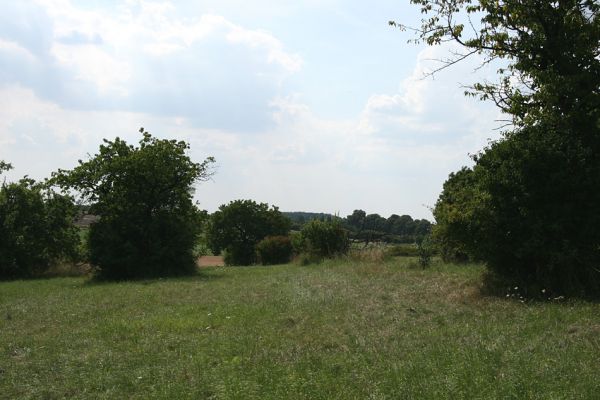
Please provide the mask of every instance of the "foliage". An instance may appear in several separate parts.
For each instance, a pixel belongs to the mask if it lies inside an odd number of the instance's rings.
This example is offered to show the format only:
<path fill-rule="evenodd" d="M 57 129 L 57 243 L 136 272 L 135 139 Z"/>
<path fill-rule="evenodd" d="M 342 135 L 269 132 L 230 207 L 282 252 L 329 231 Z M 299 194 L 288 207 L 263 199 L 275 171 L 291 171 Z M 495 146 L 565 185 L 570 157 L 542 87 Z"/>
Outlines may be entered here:
<path fill-rule="evenodd" d="M 207 232 L 208 244 L 215 255 L 225 251 L 225 262 L 229 265 L 249 265 L 256 262 L 256 245 L 267 236 L 287 235 L 290 227 L 290 221 L 275 207 L 270 208 L 267 203 L 257 203 L 251 200 L 235 200 L 226 205 L 221 205 L 218 211 L 212 214 Z"/>
<path fill-rule="evenodd" d="M 600 200 L 598 188 L 600 183 L 600 50 L 600 3 L 588 0 L 567 0 L 555 2 L 512 0 L 495 1 L 445 0 L 413 0 L 427 16 L 417 34 L 419 39 L 433 45 L 450 39 L 462 45 L 467 52 L 449 61 L 444 67 L 472 54 L 484 54 L 487 62 L 497 58 L 505 59 L 509 66 L 498 70 L 501 77 L 499 84 L 475 84 L 471 93 L 477 93 L 484 99 L 491 99 L 505 112 L 511 115 L 514 129 L 505 132 L 503 140 L 492 144 L 474 158 L 476 163 L 472 170 L 465 169 L 450 177 L 434 211 L 437 222 L 434 235 L 447 258 L 466 255 L 485 261 L 492 271 L 504 279 L 517 283 L 525 292 L 540 293 L 541 288 L 552 293 L 576 295 L 600 295 Z M 467 16 L 481 16 L 478 28 L 466 29 L 459 16 L 463 10 Z"/>
<path fill-rule="evenodd" d="M 77 251 L 79 242 L 77 229 L 73 224 L 76 214 L 76 209 L 71 198 L 67 196 L 58 194 L 29 178 L 24 178 L 15 183 L 3 183 L 0 187 L 0 279 L 32 276 L 46 271 L 53 265 L 62 260 L 75 260 L 78 255 Z M 11 166 L 0 161 L 0 169 L 8 170 Z"/>
<path fill-rule="evenodd" d="M 293 249 L 291 240 L 289 236 L 268 236 L 259 242 L 256 246 L 256 250 L 258 254 L 259 261 L 264 265 L 283 264 L 288 263 L 290 260 L 292 255 Z"/>
<path fill-rule="evenodd" d="M 291 220 L 291 229 L 299 231 L 302 227 L 305 224 L 311 220 L 315 219 L 324 220 L 329 220 L 334 217 L 332 214 L 325 213 L 303 212 L 283 212 L 283 215 Z"/>
<path fill-rule="evenodd" d="M 190 146 L 182 141 L 159 139 L 152 136 L 141 128 L 143 136 L 137 148 L 118 138 L 113 141 L 105 140 L 96 155 L 69 171 L 61 170 L 54 174 L 51 182 L 64 188 L 78 191 L 82 198 L 90 204 L 90 212 L 101 218 L 89 227 L 89 261 L 98 267 L 98 277 L 108 279 L 123 279 L 184 274 L 193 272 L 195 268 L 193 251 L 201 224 L 202 214 L 192 201 L 193 185 L 196 181 L 207 179 L 211 175 L 209 168 L 214 159 L 208 157 L 203 163 L 194 163 L 186 153 Z"/>
<path fill-rule="evenodd" d="M 349 238 L 361 241 L 367 244 L 375 242 L 394 243 L 411 243 L 415 241 L 418 236 L 430 234 L 432 226 L 430 222 L 424 219 L 414 219 L 408 215 L 400 215 L 393 214 L 387 219 L 377 214 L 368 214 L 364 211 L 358 209 L 346 217 L 341 219 L 343 225 L 348 231 Z M 301 230 L 304 225 L 314 219 L 322 221 L 329 221 L 337 217 L 331 214 L 299 212 L 284 212 L 284 214 L 292 220 L 292 229 L 297 230 Z"/>
<path fill-rule="evenodd" d="M 388 243 L 410 243 L 415 241 L 417 237 L 431 233 L 431 223 L 424 219 L 418 219 L 414 220 L 410 215 L 400 215 L 393 214 L 387 219 L 377 214 L 367 214 L 362 210 L 354 210 L 352 214 L 347 216 L 343 221 L 346 228 L 348 229 L 350 238 L 366 242 L 367 244 L 372 242 L 381 241 Z"/>
<path fill-rule="evenodd" d="M 335 218 L 329 221 L 312 220 L 302 228 L 299 240 L 295 242 L 296 247 L 294 250 L 298 253 L 305 253 L 318 258 L 327 258 L 347 253 L 349 246 L 349 242 L 347 232 L 343 227 L 340 218 Z"/>
<path fill-rule="evenodd" d="M 417 247 L 418 260 L 419 264 L 422 268 L 426 268 L 430 266 L 432 257 L 434 253 L 433 245 L 429 236 L 419 237 L 416 243 Z"/>
<path fill-rule="evenodd" d="M 491 99 L 505 112 L 513 117 L 513 122 L 518 126 L 535 124 L 541 120 L 553 123 L 583 124 L 589 115 L 594 115 L 592 126 L 596 123 L 599 110 L 597 97 L 600 78 L 599 44 L 600 40 L 600 4 L 595 0 L 565 0 L 557 1 L 535 0 L 410 0 L 414 4 L 419 5 L 424 16 L 421 27 L 414 29 L 417 34 L 416 41 L 434 45 L 449 41 L 457 42 L 464 50 L 445 62 L 441 69 L 474 54 L 484 55 L 486 64 L 495 59 L 503 59 L 509 65 L 498 70 L 500 80 L 497 84 L 479 83 L 474 85 L 471 93 L 480 95 L 481 99 Z M 480 18 L 478 23 L 473 22 L 472 18 Z"/>
<path fill-rule="evenodd" d="M 460 170 L 451 174 L 443 186 L 443 190 L 439 197 L 433 210 L 433 214 L 437 223 L 433 226 L 432 239 L 436 245 L 444 262 L 467 262 L 470 257 L 467 243 L 477 246 L 473 234 L 476 228 L 472 225 L 477 224 L 479 220 L 475 213 L 477 209 L 476 204 L 482 203 L 484 194 L 477 191 L 472 169 L 464 167 Z"/>
<path fill-rule="evenodd" d="M 485 261 L 493 272 L 532 293 L 538 293 L 543 289 L 555 294 L 588 295 L 600 293 L 600 229 L 600 191 L 600 156 L 575 132 L 570 136 L 541 125 L 525 128 L 507 139 L 492 145 L 476 159 L 477 163 L 472 170 L 464 169 L 449 178 L 434 211 L 438 223 L 433 234 L 445 241 L 446 249 Z"/>

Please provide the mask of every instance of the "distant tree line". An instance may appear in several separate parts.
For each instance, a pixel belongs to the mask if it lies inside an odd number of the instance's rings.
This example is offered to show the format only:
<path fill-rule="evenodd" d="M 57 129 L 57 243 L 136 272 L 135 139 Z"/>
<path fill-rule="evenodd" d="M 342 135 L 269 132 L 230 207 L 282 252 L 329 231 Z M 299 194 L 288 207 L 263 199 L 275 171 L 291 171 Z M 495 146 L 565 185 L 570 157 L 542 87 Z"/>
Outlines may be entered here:
<path fill-rule="evenodd" d="M 352 214 L 340 219 L 343 227 L 347 230 L 350 239 L 367 243 L 374 242 L 397 243 L 415 243 L 421 238 L 430 234 L 432 230 L 432 223 L 425 219 L 414 219 L 408 215 L 401 215 L 393 214 L 386 219 L 378 214 L 367 214 L 364 210 L 354 210 Z M 284 212 L 283 214 L 291 220 L 293 229 L 300 230 L 304 225 L 312 220 L 329 221 L 338 217 L 331 214 L 321 213 L 295 212 Z"/>

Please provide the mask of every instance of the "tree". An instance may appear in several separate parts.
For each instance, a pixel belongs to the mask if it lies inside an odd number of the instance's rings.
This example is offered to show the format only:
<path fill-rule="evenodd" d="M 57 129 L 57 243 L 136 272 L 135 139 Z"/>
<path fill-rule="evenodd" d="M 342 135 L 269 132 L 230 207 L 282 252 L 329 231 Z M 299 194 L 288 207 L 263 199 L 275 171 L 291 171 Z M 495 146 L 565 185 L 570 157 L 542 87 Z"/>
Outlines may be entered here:
<path fill-rule="evenodd" d="M 90 203 L 90 212 L 100 217 L 99 221 L 91 225 L 89 236 L 89 261 L 98 268 L 98 277 L 109 279 L 126 279 L 185 274 L 195 271 L 195 262 L 192 251 L 200 230 L 201 213 L 192 200 L 194 182 L 208 179 L 211 175 L 210 167 L 214 160 L 211 156 L 201 163 L 194 163 L 186 153 L 190 146 L 182 141 L 157 139 L 141 128 L 142 136 L 138 148 L 117 137 L 113 142 L 105 139 L 98 153 L 85 162 L 80 160 L 78 166 L 71 170 L 60 170 L 54 174 L 51 182 L 64 188 L 77 191 L 83 200 Z"/>
<path fill-rule="evenodd" d="M 338 255 L 345 254 L 349 248 L 349 244 L 347 231 L 343 227 L 340 218 L 335 217 L 328 221 L 313 220 L 303 226 L 296 244 L 296 252 L 307 253 L 310 257 L 318 259 L 332 257 Z"/>
<path fill-rule="evenodd" d="M 505 112 L 512 116 L 513 128 L 504 133 L 504 138 L 488 147 L 474 157 L 476 163 L 472 170 L 464 170 L 450 177 L 436 206 L 436 236 L 453 249 L 485 261 L 493 272 L 528 289 L 530 295 L 537 295 L 542 288 L 555 293 L 579 295 L 600 295 L 600 170 L 600 3 L 590 0 L 478 0 L 413 0 L 428 16 L 417 31 L 417 39 L 434 45 L 449 40 L 459 43 L 466 51 L 446 61 L 442 69 L 473 54 L 483 54 L 486 62 L 501 58 L 509 65 L 499 70 L 501 78 L 498 84 L 478 83 L 471 89 L 483 99 L 491 99 Z M 481 17 L 476 29 L 473 23 L 468 29 L 459 16 L 462 11 L 468 23 L 475 14 Z"/>
<path fill-rule="evenodd" d="M 269 236 L 258 242 L 256 248 L 258 258 L 261 264 L 265 265 L 284 264 L 289 262 L 292 256 L 293 250 L 291 239 L 289 236 Z"/>
<path fill-rule="evenodd" d="M 435 72 L 473 55 L 483 55 L 485 64 L 501 58 L 507 65 L 497 71 L 501 79 L 497 83 L 476 83 L 470 93 L 477 94 L 483 99 L 492 99 L 501 110 L 512 116 L 513 123 L 517 126 L 532 125 L 543 119 L 551 123 L 592 127 L 596 125 L 600 111 L 598 96 L 600 89 L 600 63 L 598 59 L 600 38 L 600 3 L 594 0 L 410 0 L 414 4 L 419 5 L 425 17 L 420 28 L 410 28 L 399 24 L 402 29 L 411 29 L 417 33 L 415 41 L 435 45 L 449 41 L 457 42 L 464 51 L 455 53 L 448 59 Z M 480 18 L 477 23 L 473 18 Z"/>
<path fill-rule="evenodd" d="M 433 214 L 437 223 L 433 228 L 432 237 L 438 248 L 444 262 L 463 262 L 469 260 L 469 254 L 473 254 L 476 250 L 470 247 L 478 245 L 475 234 L 477 228 L 472 224 L 477 224 L 481 219 L 476 213 L 486 208 L 483 204 L 482 192 L 476 188 L 476 181 L 472 169 L 464 167 L 460 170 L 451 174 L 444 184 L 442 192 L 439 197 L 433 210 Z"/>
<path fill-rule="evenodd" d="M 70 197 L 55 193 L 42 184 L 26 177 L 15 183 L 3 183 L 0 187 L 0 278 L 28 277 L 44 272 L 51 266 L 61 260 L 73 260 L 77 258 L 77 248 L 79 241 L 77 230 L 73 223 L 76 215 L 76 209 Z M 0 172 L 11 169 L 11 165 L 0 161 Z"/>
<path fill-rule="evenodd" d="M 365 228 L 366 211 L 360 210 L 354 210 L 352 214 L 347 216 L 346 219 L 347 225 L 355 232 L 359 235 Z"/>
<path fill-rule="evenodd" d="M 271 209 L 267 203 L 257 203 L 251 200 L 235 200 L 226 205 L 221 205 L 218 210 L 211 216 L 207 233 L 209 245 L 214 254 L 218 254 L 225 250 L 225 262 L 229 265 L 249 265 L 256 262 L 256 245 L 267 236 L 277 236 L 286 235 L 289 231 L 291 223 L 274 205 Z"/>

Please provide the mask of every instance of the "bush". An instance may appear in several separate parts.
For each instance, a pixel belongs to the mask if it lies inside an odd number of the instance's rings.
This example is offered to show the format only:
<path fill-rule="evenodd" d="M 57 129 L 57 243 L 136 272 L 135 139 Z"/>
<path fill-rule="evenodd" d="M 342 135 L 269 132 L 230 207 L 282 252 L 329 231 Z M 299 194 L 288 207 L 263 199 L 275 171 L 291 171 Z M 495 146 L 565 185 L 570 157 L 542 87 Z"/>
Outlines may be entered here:
<path fill-rule="evenodd" d="M 259 242 L 256 246 L 256 250 L 258 254 L 259 261 L 264 265 L 282 264 L 290 262 L 293 250 L 291 239 L 287 236 L 270 236 Z"/>
<path fill-rule="evenodd" d="M 88 244 L 90 261 L 97 269 L 97 277 L 105 279 L 129 279 L 187 274 L 195 272 L 194 248 L 201 228 L 202 214 L 192 201 L 193 184 L 210 176 L 207 168 L 214 159 L 208 158 L 202 163 L 193 163 L 186 153 L 189 147 L 185 142 L 172 140 L 160 140 L 141 129 L 143 136 L 137 148 L 118 138 L 113 141 L 105 140 L 98 154 L 70 171 L 61 170 L 54 174 L 52 182 L 66 188 L 76 190 L 91 204 L 89 212 L 101 218 L 90 226 Z"/>
<path fill-rule="evenodd" d="M 78 255 L 79 236 L 76 228 L 73 223 L 76 215 L 76 209 L 71 198 L 52 192 L 30 179 L 22 179 L 17 183 L 3 184 L 0 188 L 0 279 L 34 276 L 45 272 L 52 266 L 61 261 L 74 261 Z"/>
<path fill-rule="evenodd" d="M 224 260 L 227 265 L 250 265 L 256 262 L 256 245 L 267 236 L 287 235 L 292 222 L 280 212 L 276 206 L 271 208 L 265 203 L 257 203 L 251 200 L 235 200 L 226 205 L 221 205 L 218 210 L 211 216 L 207 232 L 208 243 L 214 255 L 225 251 Z"/>
<path fill-rule="evenodd" d="M 303 227 L 300 233 L 299 238 L 294 241 L 296 254 L 306 253 L 313 257 L 320 258 L 326 258 L 338 255 L 346 254 L 349 248 L 349 242 L 347 232 L 342 226 L 341 222 L 337 217 L 329 221 L 312 220 Z"/>
<path fill-rule="evenodd" d="M 534 296 L 542 288 L 557 295 L 600 296 L 600 181 L 600 143 L 597 136 L 585 131 L 557 132 L 554 128 L 541 125 L 524 128 L 505 139 L 494 144 L 478 157 L 474 169 L 464 171 L 461 185 L 446 185 L 434 212 L 443 233 L 455 249 L 462 251 L 475 259 L 484 261 L 492 272 L 511 285 L 521 287 L 528 296 Z"/>
<path fill-rule="evenodd" d="M 434 251 L 429 235 L 424 237 L 419 237 L 417 240 L 417 251 L 418 255 L 419 265 L 423 268 L 429 267 L 431 265 L 431 261 Z"/>

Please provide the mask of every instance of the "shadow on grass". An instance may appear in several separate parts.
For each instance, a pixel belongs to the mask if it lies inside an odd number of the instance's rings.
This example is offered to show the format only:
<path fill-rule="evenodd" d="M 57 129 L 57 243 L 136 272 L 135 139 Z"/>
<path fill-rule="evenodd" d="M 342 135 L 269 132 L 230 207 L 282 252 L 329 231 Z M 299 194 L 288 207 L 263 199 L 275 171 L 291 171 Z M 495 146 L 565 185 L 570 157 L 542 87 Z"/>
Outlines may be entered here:
<path fill-rule="evenodd" d="M 218 280 L 226 277 L 226 274 L 222 271 L 223 267 L 204 267 L 206 268 L 199 269 L 192 274 L 171 276 L 147 277 L 142 277 L 134 279 L 109 279 L 91 275 L 90 278 L 84 282 L 84 286 L 91 287 L 121 283 L 145 285 L 150 285 L 168 282 L 201 282 Z"/>
<path fill-rule="evenodd" d="M 558 304 L 563 303 L 568 304 L 573 301 L 600 304 L 600 293 L 593 295 L 588 293 L 574 294 L 568 294 L 554 293 L 550 290 L 548 290 L 539 285 L 533 284 L 526 285 L 525 283 L 512 281 L 504 277 L 498 275 L 488 270 L 483 275 L 480 288 L 480 292 L 482 296 L 486 297 L 506 299 L 508 301 L 518 301 L 523 303 L 542 304 L 553 303 Z"/>
<path fill-rule="evenodd" d="M 81 278 L 90 277 L 92 269 L 89 264 L 81 263 L 66 263 L 66 262 L 50 266 L 47 270 L 40 272 L 36 272 L 28 274 L 17 274 L 13 276 L 6 276 L 0 277 L 0 282 L 26 281 L 41 280 L 47 280 L 59 278 Z"/>

